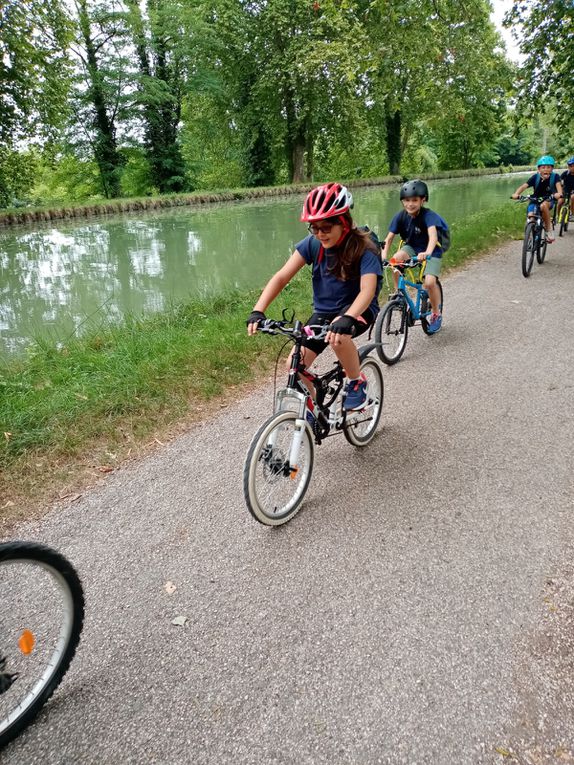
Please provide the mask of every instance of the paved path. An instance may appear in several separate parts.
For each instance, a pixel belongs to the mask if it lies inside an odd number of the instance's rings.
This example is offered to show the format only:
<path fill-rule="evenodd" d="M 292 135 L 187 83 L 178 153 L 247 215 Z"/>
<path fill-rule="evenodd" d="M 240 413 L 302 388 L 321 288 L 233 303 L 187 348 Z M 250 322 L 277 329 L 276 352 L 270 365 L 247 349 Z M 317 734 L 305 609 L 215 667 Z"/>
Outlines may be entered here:
<path fill-rule="evenodd" d="M 520 274 L 518 241 L 444 279 L 446 308 L 445 329 L 433 339 L 414 329 L 401 363 L 385 370 L 386 400 L 380 433 L 367 450 L 355 450 L 341 438 L 321 445 L 306 505 L 290 524 L 275 530 L 258 525 L 245 511 L 241 483 L 243 460 L 252 434 L 269 411 L 272 391 L 257 392 L 143 461 L 111 474 L 104 484 L 77 502 L 19 530 L 21 536 L 54 543 L 75 561 L 85 583 L 88 609 L 83 641 L 70 673 L 35 725 L 2 753 L 2 764 L 149 763 L 331 765 L 574 762 L 574 704 L 572 692 L 574 504 L 572 444 L 574 377 L 574 232 L 550 247 L 548 261 L 526 280 Z M 171 624 L 178 614 L 188 617 L 184 628 Z M 163 587 L 168 579 L 178 587 L 170 596 Z"/>

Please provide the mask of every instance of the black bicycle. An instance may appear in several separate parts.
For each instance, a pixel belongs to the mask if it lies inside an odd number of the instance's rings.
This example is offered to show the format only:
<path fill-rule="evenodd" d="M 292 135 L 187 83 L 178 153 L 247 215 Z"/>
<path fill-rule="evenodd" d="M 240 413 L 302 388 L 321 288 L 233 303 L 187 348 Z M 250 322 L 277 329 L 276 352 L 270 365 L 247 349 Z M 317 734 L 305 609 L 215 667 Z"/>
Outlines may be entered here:
<path fill-rule="evenodd" d="M 244 495 L 248 509 L 255 519 L 266 525 L 276 526 L 287 522 L 298 512 L 310 482 L 314 463 L 314 446 L 321 444 L 325 438 L 342 433 L 352 445 L 364 448 L 373 438 L 382 413 L 384 392 L 381 365 L 369 354 L 375 347 L 373 343 L 359 348 L 360 369 L 367 381 L 367 400 L 362 410 L 347 412 L 344 407 L 344 392 L 345 372 L 337 360 L 332 369 L 321 375 L 315 374 L 301 365 L 301 352 L 304 338 L 312 333 L 316 339 L 324 338 L 328 330 L 328 325 L 305 327 L 300 321 L 288 320 L 279 321 L 266 319 L 258 325 L 258 331 L 273 335 L 285 335 L 294 345 L 286 386 L 275 394 L 275 412 L 261 427 L 255 435 L 249 448 L 244 467 Z"/>
<path fill-rule="evenodd" d="M 530 276 L 535 256 L 538 263 L 541 264 L 545 261 L 547 246 L 547 236 L 541 210 L 541 205 L 544 201 L 551 200 L 551 196 L 538 197 L 532 195 L 518 197 L 516 201 L 523 202 L 527 201 L 535 204 L 535 210 L 529 213 L 525 228 L 522 251 L 522 273 L 525 278 Z"/>
<path fill-rule="evenodd" d="M 84 616 L 84 597 L 81 582 L 74 568 L 63 555 L 44 545 L 30 542 L 15 541 L 0 544 L 0 746 L 4 746 L 28 725 L 55 691 L 70 666 L 80 639 Z"/>

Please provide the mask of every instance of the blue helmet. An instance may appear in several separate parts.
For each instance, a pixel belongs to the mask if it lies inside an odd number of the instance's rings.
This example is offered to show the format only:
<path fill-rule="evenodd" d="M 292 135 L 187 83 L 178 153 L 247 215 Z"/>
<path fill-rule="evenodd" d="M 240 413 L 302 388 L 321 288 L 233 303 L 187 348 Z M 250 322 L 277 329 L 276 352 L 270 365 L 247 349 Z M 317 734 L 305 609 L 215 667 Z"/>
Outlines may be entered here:
<path fill-rule="evenodd" d="M 540 167 L 542 165 L 549 165 L 553 167 L 556 165 L 554 158 L 550 155 L 543 155 L 537 162 L 537 167 Z"/>
<path fill-rule="evenodd" d="M 567 165 L 570 166 L 574 165 L 574 157 L 571 157 L 571 158 L 567 160 Z"/>

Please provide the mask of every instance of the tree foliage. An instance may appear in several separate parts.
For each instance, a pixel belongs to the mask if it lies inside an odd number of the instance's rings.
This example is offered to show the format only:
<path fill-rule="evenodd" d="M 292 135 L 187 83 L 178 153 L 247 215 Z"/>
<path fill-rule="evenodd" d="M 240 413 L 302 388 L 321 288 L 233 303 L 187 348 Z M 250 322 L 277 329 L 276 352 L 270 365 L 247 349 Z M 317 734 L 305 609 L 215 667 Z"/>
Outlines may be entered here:
<path fill-rule="evenodd" d="M 512 73 L 490 19 L 489 0 L 202 0 L 68 0 L 63 7 L 60 0 L 13 0 L 0 8 L 0 73 L 7 83 L 0 94 L 0 140 L 5 135 L 15 156 L 0 152 L 0 178 L 5 185 L 2 201 L 14 196 L 34 196 L 30 159 L 16 143 L 31 130 L 50 144 L 33 159 L 61 180 L 56 168 L 67 168 L 74 195 L 94 196 L 94 169 L 103 196 L 165 192 L 236 185 L 256 185 L 363 175 L 416 173 L 440 167 L 473 166 L 499 154 L 497 141 L 507 130 L 504 118 Z M 37 193 L 60 196 L 62 182 L 50 186 L 49 173 L 39 170 Z M 87 183 L 76 183 L 76 169 L 85 167 Z M 22 154 L 22 183 L 16 184 L 18 157 Z M 68 99 L 69 73 L 73 72 L 73 86 Z"/>
<path fill-rule="evenodd" d="M 511 27 L 519 40 L 520 50 L 524 57 L 517 86 L 520 111 L 529 116 L 551 103 L 556 107 L 556 120 L 559 127 L 566 129 L 569 122 L 569 112 L 574 96 L 574 4 L 570 0 L 517 0 L 505 19 L 506 26 Z"/>

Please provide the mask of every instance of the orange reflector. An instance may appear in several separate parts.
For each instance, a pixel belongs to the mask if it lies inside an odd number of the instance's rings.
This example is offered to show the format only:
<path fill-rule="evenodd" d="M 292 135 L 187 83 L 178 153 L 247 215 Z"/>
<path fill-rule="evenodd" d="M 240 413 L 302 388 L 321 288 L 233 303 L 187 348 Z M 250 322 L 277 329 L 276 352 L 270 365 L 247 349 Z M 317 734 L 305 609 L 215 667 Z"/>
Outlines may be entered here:
<path fill-rule="evenodd" d="M 35 639 L 33 634 L 29 629 L 25 629 L 22 633 L 18 640 L 18 644 L 22 654 L 27 655 L 31 654 L 35 644 Z"/>
<path fill-rule="evenodd" d="M 296 477 L 298 473 L 299 468 L 297 467 L 292 467 L 290 470 L 290 479 L 294 480 Z"/>

